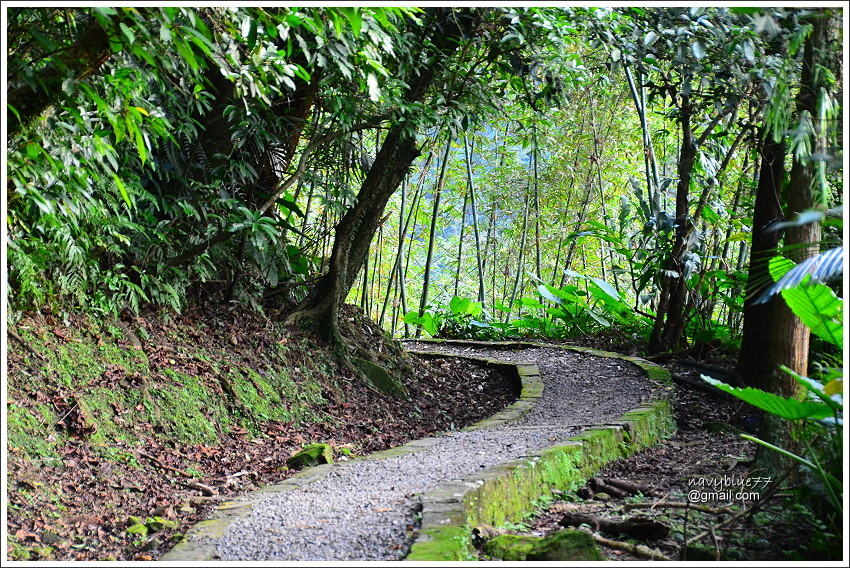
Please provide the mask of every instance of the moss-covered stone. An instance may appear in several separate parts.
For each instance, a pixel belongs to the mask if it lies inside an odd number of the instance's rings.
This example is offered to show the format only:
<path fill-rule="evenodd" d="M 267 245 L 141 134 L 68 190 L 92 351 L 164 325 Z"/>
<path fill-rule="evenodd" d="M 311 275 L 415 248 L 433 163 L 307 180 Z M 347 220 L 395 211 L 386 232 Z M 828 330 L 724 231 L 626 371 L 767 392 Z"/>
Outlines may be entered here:
<path fill-rule="evenodd" d="M 485 543 L 483 547 L 483 552 L 489 557 L 506 561 L 524 561 L 529 553 L 542 539 L 541 537 L 526 535 L 499 535 Z"/>
<path fill-rule="evenodd" d="M 129 534 L 136 534 L 142 537 L 146 537 L 149 531 L 147 526 L 143 523 L 137 523 L 132 525 L 125 531 Z"/>
<path fill-rule="evenodd" d="M 529 561 L 601 561 L 605 560 L 592 537 L 588 534 L 578 530 L 560 530 L 551 533 L 534 544 L 525 559 Z"/>
<path fill-rule="evenodd" d="M 145 523 L 145 525 L 150 532 L 159 532 L 163 530 L 168 529 L 177 528 L 180 522 L 172 520 L 164 519 L 160 517 L 153 517 L 148 519 Z"/>
<path fill-rule="evenodd" d="M 365 359 L 359 358 L 354 358 L 353 361 L 364 374 L 366 378 L 373 387 L 382 392 L 396 396 L 404 396 L 406 392 L 403 384 L 395 378 L 381 366 Z"/>
<path fill-rule="evenodd" d="M 321 464 L 333 463 L 333 455 L 331 446 L 323 443 L 314 443 L 305 447 L 287 460 L 287 466 L 296 469 L 315 466 Z"/>
<path fill-rule="evenodd" d="M 449 524 L 450 525 L 427 528 L 422 530 L 420 536 L 412 546 L 410 551 L 404 560 L 411 561 L 462 561 L 475 560 L 469 529 L 464 525 Z"/>

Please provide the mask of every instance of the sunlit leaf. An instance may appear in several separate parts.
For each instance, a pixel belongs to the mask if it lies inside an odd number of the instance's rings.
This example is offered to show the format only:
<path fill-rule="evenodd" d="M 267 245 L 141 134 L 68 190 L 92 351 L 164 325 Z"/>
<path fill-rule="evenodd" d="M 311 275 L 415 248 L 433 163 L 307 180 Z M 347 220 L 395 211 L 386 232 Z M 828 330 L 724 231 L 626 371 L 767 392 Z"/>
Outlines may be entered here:
<path fill-rule="evenodd" d="M 734 387 L 706 375 L 700 375 L 703 380 L 723 391 L 728 393 L 756 407 L 788 420 L 813 419 L 822 419 L 833 415 L 833 411 L 828 405 L 807 401 L 801 401 L 794 398 L 786 398 L 767 392 L 749 387 L 740 388 Z"/>

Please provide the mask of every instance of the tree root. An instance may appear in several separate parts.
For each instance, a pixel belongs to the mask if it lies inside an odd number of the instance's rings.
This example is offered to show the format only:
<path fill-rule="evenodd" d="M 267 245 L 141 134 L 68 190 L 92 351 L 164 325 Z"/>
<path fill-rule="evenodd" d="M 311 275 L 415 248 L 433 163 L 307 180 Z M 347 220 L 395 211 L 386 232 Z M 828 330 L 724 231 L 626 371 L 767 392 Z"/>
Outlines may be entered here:
<path fill-rule="evenodd" d="M 637 557 L 660 561 L 672 561 L 673 559 L 656 550 L 643 545 L 628 543 L 609 539 L 596 534 L 588 530 L 584 532 L 588 532 L 596 542 L 609 548 L 630 553 Z"/>
<path fill-rule="evenodd" d="M 703 505 L 697 505 L 692 503 L 682 502 L 671 502 L 659 501 L 652 503 L 638 503 L 624 504 L 621 509 L 625 512 L 636 509 L 646 509 L 667 508 L 690 509 L 714 515 L 729 514 L 735 514 L 738 512 L 730 507 L 724 507 L 714 508 Z"/>
<path fill-rule="evenodd" d="M 567 513 L 558 521 L 559 525 L 566 527 L 577 526 L 585 524 L 597 530 L 613 535 L 624 534 L 632 538 L 644 540 L 656 540 L 668 537 L 670 528 L 664 524 L 648 518 L 636 517 L 623 520 L 616 520 L 577 513 Z"/>

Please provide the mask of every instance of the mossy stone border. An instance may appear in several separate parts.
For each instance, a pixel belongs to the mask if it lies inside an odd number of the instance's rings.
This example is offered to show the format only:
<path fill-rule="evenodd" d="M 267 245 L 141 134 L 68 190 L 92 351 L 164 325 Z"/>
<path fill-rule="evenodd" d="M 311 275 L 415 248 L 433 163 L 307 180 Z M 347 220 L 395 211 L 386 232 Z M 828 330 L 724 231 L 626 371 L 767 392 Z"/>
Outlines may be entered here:
<path fill-rule="evenodd" d="M 518 521 L 524 513 L 529 512 L 534 501 L 556 489 L 572 492 L 608 463 L 656 444 L 675 430 L 672 403 L 672 378 L 667 370 L 644 359 L 582 347 L 563 345 L 558 347 L 602 357 L 617 358 L 634 364 L 644 370 L 648 378 L 659 383 L 663 388 L 655 400 L 623 414 L 617 421 L 588 429 L 558 445 L 535 452 L 525 458 L 505 463 L 445 485 L 423 496 L 422 522 L 418 534 L 405 561 L 464 561 L 476 559 L 471 539 L 471 528 L 477 525 L 497 526 Z M 508 342 L 445 341 L 445 343 L 460 345 L 476 345 L 509 349 L 554 346 L 540 343 Z"/>
<path fill-rule="evenodd" d="M 216 541 L 226 533 L 230 524 L 247 515 L 256 504 L 274 494 L 295 489 L 324 478 L 335 468 L 344 467 L 361 459 L 384 459 L 425 450 L 441 441 L 437 435 L 413 441 L 351 461 L 320 465 L 301 472 L 280 483 L 269 485 L 223 503 L 214 509 L 207 519 L 196 523 L 176 546 L 161 557 L 161 561 L 187 562 L 215 560 Z M 532 364 L 513 364 L 500 361 L 471 357 L 461 357 L 492 368 L 501 369 L 516 381 L 521 393 L 517 401 L 494 415 L 464 429 L 464 430 L 488 427 L 516 420 L 531 409 L 543 393 L 543 386 L 537 366 Z M 442 352 L 417 352 L 417 355 L 428 357 L 446 357 Z M 468 537 L 458 532 L 458 536 Z"/>
<path fill-rule="evenodd" d="M 510 498 L 526 507 L 535 499 L 555 488 L 576 488 L 603 465 L 619 456 L 604 460 L 600 456 L 587 451 L 592 447 L 618 447 L 622 457 L 654 444 L 673 430 L 671 398 L 666 396 L 655 403 L 626 413 L 616 423 L 600 426 L 601 430 L 614 432 L 585 440 L 569 440 L 558 446 L 547 448 L 522 460 L 502 464 L 479 473 L 470 479 L 446 484 L 424 496 L 420 531 L 406 560 L 474 560 L 470 527 L 479 524 L 503 524 L 494 520 L 503 517 L 507 519 L 522 513 L 525 509 L 506 516 L 499 513 L 506 503 L 502 498 Z M 226 533 L 230 524 L 247 515 L 255 505 L 274 494 L 299 488 L 326 477 L 335 468 L 344 467 L 359 460 L 321 465 L 303 471 L 280 483 L 267 486 L 221 504 L 207 518 L 192 527 L 181 542 L 158 560 L 174 562 L 215 561 L 216 541 Z M 531 409 L 543 395 L 543 384 L 535 364 L 514 364 L 471 356 L 451 355 L 437 351 L 413 351 L 418 355 L 429 357 L 458 357 L 506 371 L 519 383 L 521 394 L 517 401 L 494 415 L 464 429 L 469 430 L 489 427 L 517 420 Z M 643 359 L 579 347 L 562 347 L 598 356 L 619 358 L 633 363 L 645 370 L 649 377 L 672 389 L 672 381 L 666 370 Z M 438 435 L 406 443 L 359 459 L 383 459 L 423 450 L 440 442 Z M 515 349 L 553 346 L 539 343 L 505 342 L 445 341 L 443 343 Z"/>

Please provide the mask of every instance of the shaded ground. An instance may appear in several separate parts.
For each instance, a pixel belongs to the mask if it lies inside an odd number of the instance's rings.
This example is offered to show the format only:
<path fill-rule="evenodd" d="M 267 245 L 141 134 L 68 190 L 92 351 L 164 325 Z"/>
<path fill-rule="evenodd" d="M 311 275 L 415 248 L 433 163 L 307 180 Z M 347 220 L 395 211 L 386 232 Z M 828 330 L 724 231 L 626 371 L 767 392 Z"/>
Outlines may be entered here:
<path fill-rule="evenodd" d="M 127 425 L 138 431 L 146 431 L 144 449 L 124 448 L 127 464 L 104 459 L 102 448 L 95 448 L 86 438 L 85 424 L 75 424 L 71 407 L 56 430 L 75 431 L 52 466 L 28 458 L 24 447 L 7 446 L 8 558 L 40 560 L 152 560 L 169 550 L 187 528 L 202 519 L 219 502 L 262 485 L 278 482 L 296 473 L 285 468 L 285 460 L 307 442 L 328 442 L 335 448 L 335 458 L 342 460 L 395 446 L 439 432 L 464 427 L 500 410 L 518 396 L 511 382 L 497 372 L 458 360 L 429 359 L 426 365 L 415 361 L 416 377 L 407 381 L 408 400 L 393 398 L 365 386 L 348 371 L 336 367 L 323 394 L 328 404 L 312 410 L 324 416 L 323 422 L 297 428 L 285 422 L 268 422 L 259 436 L 237 428 L 223 435 L 218 445 L 175 445 L 160 437 L 145 424 Z M 182 367 L 202 375 L 211 373 L 207 366 L 180 357 L 172 332 L 175 327 L 187 332 L 193 342 L 218 347 L 226 345 L 260 368 L 264 368 L 264 346 L 273 341 L 267 321 L 246 314 L 190 313 L 168 323 L 152 318 L 144 320 L 147 338 L 139 341 L 146 355 L 162 369 Z M 59 384 L 44 384 L 32 390 L 14 388 L 15 380 L 38 372 L 23 363 L 26 346 L 10 338 L 8 359 L 9 393 L 14 393 L 14 404 L 25 407 L 52 401 L 60 407 L 69 396 Z M 356 326 L 378 352 L 391 350 L 379 329 L 353 311 L 343 320 L 351 333 Z M 70 328 L 49 317 L 25 322 L 58 342 L 73 340 L 75 328 L 83 323 L 72 320 Z M 127 529 L 138 519 L 160 518 L 164 528 L 150 535 L 130 534 Z M 290 349 L 292 368 L 315 363 L 316 351 Z M 257 347 L 249 348 L 237 339 L 251 335 Z M 113 380 L 108 369 L 101 380 Z M 129 349 L 136 338 L 124 342 Z M 204 320 L 203 334 L 197 325 Z"/>
<path fill-rule="evenodd" d="M 336 459 L 344 460 L 475 422 L 509 404 L 517 395 L 507 380 L 499 374 L 459 360 L 428 359 L 427 364 L 414 361 L 415 377 L 407 380 L 408 401 L 382 395 L 358 382 L 348 370 L 331 369 L 323 395 L 328 403 L 316 409 L 326 420 L 297 428 L 286 422 L 268 422 L 258 436 L 237 428 L 223 435 L 218 445 L 175 445 L 149 431 L 143 450 L 125 448 L 126 464 L 107 459 L 86 440 L 85 422 L 68 407 L 58 428 L 76 432 L 61 449 L 61 457 L 52 464 L 27 460 L 25 448 L 7 445 L 8 558 L 40 560 L 156 560 L 222 500 L 292 476 L 284 461 L 304 443 L 322 441 L 333 444 Z M 651 497 L 585 501 L 567 494 L 519 527 L 540 534 L 559 528 L 557 522 L 567 510 L 609 515 L 619 513 L 625 502 L 686 501 L 687 478 L 726 474 L 739 479 L 754 475 L 748 470 L 754 449 L 732 433 L 711 431 L 713 422 L 751 430 L 753 415 L 735 399 L 713 395 L 697 388 L 699 370 L 665 361 L 679 381 L 676 409 L 679 432 L 659 447 L 611 465 L 601 474 L 653 487 Z M 703 540 L 703 547 L 690 550 L 688 559 L 713 558 L 719 552 L 729 559 L 758 559 L 829 558 L 814 520 L 802 510 L 791 508 L 789 498 L 775 495 L 759 515 L 747 516 Z M 276 339 L 265 320 L 241 313 L 191 313 L 166 323 L 153 318 L 140 318 L 146 331 L 140 346 L 157 369 L 178 368 L 204 375 L 210 372 L 203 364 L 182 358 L 173 344 L 175 327 L 187 331 L 191 341 L 217 348 L 225 346 L 262 369 L 265 350 Z M 669 524 L 673 529 L 668 538 L 645 543 L 669 557 L 679 558 L 684 532 L 689 538 L 731 516 L 689 511 L 685 527 L 683 509 L 633 509 Z M 27 346 L 10 337 L 8 362 L 9 390 L 16 405 L 26 407 L 52 401 L 59 410 L 68 394 L 61 385 L 45 383 L 38 388 L 13 388 L 17 381 L 38 371 L 25 363 Z M 380 330 L 353 311 L 342 319 L 350 333 L 358 328 L 367 343 L 390 360 L 396 357 Z M 70 329 L 58 318 L 50 317 L 25 322 L 55 342 L 73 341 L 68 332 L 83 324 L 72 319 Z M 315 365 L 316 349 L 292 335 L 291 367 Z M 149 536 L 126 532 L 135 519 L 161 518 L 164 527 Z M 633 353 L 634 345 L 590 342 L 587 346 Z M 611 560 L 633 560 L 630 554 L 604 549 Z M 238 338 L 248 336 L 256 339 L 250 348 Z M 127 426 L 144 433 L 149 425 L 135 424 Z M 712 363 L 723 365 L 723 358 L 714 352 Z M 114 370 L 107 370 L 101 380 L 110 381 Z M 135 338 L 122 342 L 130 349 Z"/>
<path fill-rule="evenodd" d="M 667 365 L 677 383 L 675 411 L 678 432 L 657 447 L 613 463 L 599 473 L 597 477 L 626 481 L 649 489 L 649 493 L 619 498 L 597 497 L 588 495 L 586 486 L 573 493 L 559 495 L 508 533 L 543 536 L 564 527 L 559 522 L 567 515 L 584 515 L 617 521 L 633 518 L 651 519 L 668 527 L 670 531 L 666 537 L 655 539 L 630 538 L 622 534 L 609 534 L 588 525 L 581 527 L 607 539 L 647 547 L 673 560 L 775 561 L 780 560 L 833 560 L 841 558 L 840 539 L 828 539 L 825 527 L 807 509 L 795 504 L 793 488 L 774 493 L 780 480 L 768 478 L 751 468 L 756 445 L 727 430 L 729 426 L 754 433 L 758 421 L 751 408 L 734 398 L 699 385 L 699 374 L 713 371 L 669 361 Z M 601 550 L 608 560 L 647 561 L 647 556 L 602 545 Z M 703 535 L 685 548 L 682 542 Z"/>

